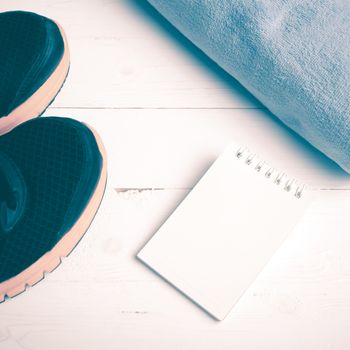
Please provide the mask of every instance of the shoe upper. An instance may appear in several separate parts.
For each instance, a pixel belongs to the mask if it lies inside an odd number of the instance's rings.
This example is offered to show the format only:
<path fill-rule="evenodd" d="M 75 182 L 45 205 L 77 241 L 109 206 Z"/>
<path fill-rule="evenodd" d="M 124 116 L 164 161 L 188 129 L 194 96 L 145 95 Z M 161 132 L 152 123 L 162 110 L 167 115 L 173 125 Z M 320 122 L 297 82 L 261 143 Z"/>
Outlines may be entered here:
<path fill-rule="evenodd" d="M 66 118 L 45 117 L 28 121 L 0 138 L 0 180 L 3 180 L 0 189 L 0 283 L 18 274 L 31 265 L 52 248 L 72 227 L 84 210 L 94 192 L 100 177 L 102 166 L 102 158 L 94 136 L 88 127 L 74 120 Z"/>
<path fill-rule="evenodd" d="M 13 110 L 24 102 L 37 91 L 50 76 L 58 65 L 64 53 L 64 42 L 60 31 L 56 23 L 45 17 L 30 12 L 18 11 L 0 13 L 0 117 L 6 116 Z"/>

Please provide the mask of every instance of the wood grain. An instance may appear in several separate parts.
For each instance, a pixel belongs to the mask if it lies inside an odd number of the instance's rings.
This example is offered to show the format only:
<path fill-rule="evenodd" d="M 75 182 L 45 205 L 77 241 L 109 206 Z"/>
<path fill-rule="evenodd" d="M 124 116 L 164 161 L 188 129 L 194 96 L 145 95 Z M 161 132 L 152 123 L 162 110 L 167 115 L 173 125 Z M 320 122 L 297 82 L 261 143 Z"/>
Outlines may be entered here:
<path fill-rule="evenodd" d="M 68 259 L 53 273 L 47 276 L 46 280 L 25 293 L 1 306 L 0 327 L 0 349 L 57 349 L 72 346 L 96 349 L 102 346 L 108 349 L 212 349 L 216 348 L 231 349 L 235 346 L 244 349 L 256 349 L 261 343 L 270 349 L 293 349 L 297 348 L 318 349 L 346 349 L 350 341 L 344 327 L 349 321 L 350 260 L 348 256 L 348 212 L 344 209 L 350 205 L 349 198 L 340 192 L 330 191 L 314 205 L 304 219 L 271 261 L 224 322 L 216 322 L 138 262 L 134 256 L 187 192 L 183 190 L 134 190 L 119 192 L 109 187 L 101 209 L 86 237 Z M 337 203 L 330 207 L 325 205 L 332 202 Z"/>
<path fill-rule="evenodd" d="M 188 349 L 293 350 L 297 349 L 348 350 L 350 345 L 350 337 L 347 327 L 350 322 L 350 282 L 349 233 L 350 181 L 348 176 L 332 162 L 286 128 L 266 111 L 253 97 L 177 33 L 141 0 L 1 0 L 0 11 L 19 9 L 35 11 L 53 18 L 62 24 L 68 34 L 72 55 L 71 71 L 65 87 L 45 115 L 71 116 L 92 125 L 103 137 L 109 156 L 109 180 L 105 199 L 97 216 L 86 236 L 67 260 L 43 282 L 16 298 L 0 305 L 0 350 L 113 349 L 119 350 L 154 349 L 184 350 Z M 137 261 L 135 255 L 193 186 L 199 177 L 228 143 L 232 140 L 255 151 L 275 167 L 305 182 L 320 195 L 305 217 L 224 322 L 214 321 Z"/>
<path fill-rule="evenodd" d="M 117 188 L 191 188 L 197 180 L 229 143 L 233 141 L 249 149 L 260 156 L 275 168 L 307 183 L 311 188 L 322 189 L 350 189 L 350 177 L 335 164 L 263 110 L 232 109 L 234 110 L 210 109 L 181 110 L 173 109 L 153 109 L 121 110 L 100 109 L 96 110 L 86 109 L 60 109 L 50 108 L 44 115 L 55 115 L 70 116 L 92 125 L 102 136 L 109 155 L 109 180 Z"/>

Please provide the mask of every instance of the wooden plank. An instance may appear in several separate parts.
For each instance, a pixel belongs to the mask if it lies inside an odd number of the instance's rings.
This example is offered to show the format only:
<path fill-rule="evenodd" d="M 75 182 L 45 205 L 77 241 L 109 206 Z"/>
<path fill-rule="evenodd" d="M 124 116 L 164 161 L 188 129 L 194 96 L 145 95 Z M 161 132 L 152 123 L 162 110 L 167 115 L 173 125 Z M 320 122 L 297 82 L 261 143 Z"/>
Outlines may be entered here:
<path fill-rule="evenodd" d="M 56 350 L 69 346 L 82 347 L 88 350 L 101 348 L 116 349 L 213 349 L 220 345 L 220 349 L 255 349 L 262 344 L 269 349 L 336 349 L 347 350 L 350 339 L 345 328 L 349 323 L 350 260 L 348 250 L 350 236 L 348 232 L 349 220 L 348 216 L 349 198 L 346 192 L 330 191 L 312 207 L 304 219 L 271 261 L 224 322 L 214 321 L 135 259 L 135 254 L 188 191 L 182 190 L 158 190 L 117 192 L 109 186 L 100 211 L 86 236 L 68 259 L 42 282 L 25 293 L 1 305 L 0 324 L 0 349 L 13 350 L 26 348 L 38 350 L 50 348 Z"/>
<path fill-rule="evenodd" d="M 60 0 L 38 0 L 34 1 L 14 0 L 1 0 L 0 11 L 20 9 L 34 11 L 52 18 L 62 24 L 68 37 L 71 51 L 71 70 L 65 86 L 53 105 L 60 107 L 117 107 L 128 108 L 133 107 L 218 108 L 254 108 L 262 106 L 238 84 L 178 34 L 149 6 L 139 5 L 137 1 L 97 0 L 76 0 L 72 1 Z"/>
<path fill-rule="evenodd" d="M 116 110 L 106 109 L 102 110 L 56 109 L 50 108 L 45 115 L 71 116 L 92 125 L 101 135 L 106 145 L 109 156 L 109 178 L 112 185 L 119 188 L 190 188 L 216 158 L 229 142 L 233 141 L 254 151 L 274 167 L 306 183 L 313 188 L 321 188 L 350 189 L 350 177 L 336 165 L 263 110 L 166 110 L 156 109 Z"/>

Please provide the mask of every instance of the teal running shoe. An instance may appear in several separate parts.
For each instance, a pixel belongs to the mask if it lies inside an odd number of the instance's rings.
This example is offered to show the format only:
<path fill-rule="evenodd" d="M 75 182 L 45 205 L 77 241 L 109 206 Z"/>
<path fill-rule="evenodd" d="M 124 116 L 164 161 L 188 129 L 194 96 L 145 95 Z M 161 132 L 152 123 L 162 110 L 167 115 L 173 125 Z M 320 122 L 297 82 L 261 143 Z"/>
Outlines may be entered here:
<path fill-rule="evenodd" d="M 15 11 L 0 13 L 0 40 L 1 44 L 0 59 L 0 135 L 4 134 L 23 122 L 41 115 L 53 100 L 63 85 L 69 70 L 69 51 L 67 41 L 62 28 L 55 22 L 45 17 L 29 12 Z"/>
<path fill-rule="evenodd" d="M 44 117 L 27 121 L 0 138 L 0 302 L 24 291 L 27 286 L 32 286 L 43 279 L 45 272 L 50 272 L 60 264 L 62 257 L 66 257 L 78 243 L 88 228 L 93 219 L 103 197 L 106 181 L 106 155 L 100 137 L 89 127 L 73 119 L 53 117 Z"/>

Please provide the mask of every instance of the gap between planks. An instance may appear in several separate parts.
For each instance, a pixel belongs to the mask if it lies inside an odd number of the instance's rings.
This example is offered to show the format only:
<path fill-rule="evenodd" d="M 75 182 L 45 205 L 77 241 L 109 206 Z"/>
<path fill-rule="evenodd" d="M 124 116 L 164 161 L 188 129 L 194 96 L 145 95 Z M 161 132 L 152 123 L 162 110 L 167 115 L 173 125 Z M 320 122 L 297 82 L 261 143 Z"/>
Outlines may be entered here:
<path fill-rule="evenodd" d="M 141 107 L 137 106 L 123 107 L 105 107 L 101 106 L 99 107 L 93 106 L 95 107 L 71 107 L 73 106 L 67 107 L 61 106 L 57 107 L 53 106 L 50 106 L 50 109 L 59 109 L 64 110 L 62 109 L 77 110 L 267 110 L 267 108 L 253 107 Z"/>
<path fill-rule="evenodd" d="M 117 193 L 135 192 L 139 192 L 140 193 L 146 191 L 192 191 L 194 187 L 113 187 L 114 191 Z M 350 188 L 319 188 L 314 191 L 350 191 Z"/>

